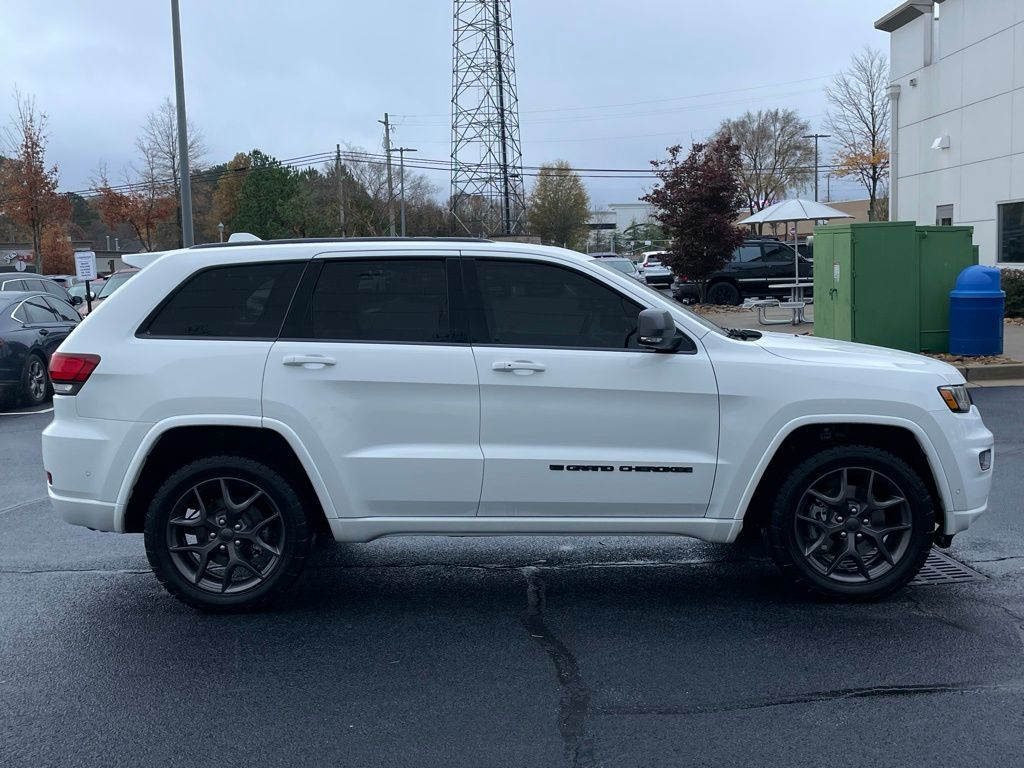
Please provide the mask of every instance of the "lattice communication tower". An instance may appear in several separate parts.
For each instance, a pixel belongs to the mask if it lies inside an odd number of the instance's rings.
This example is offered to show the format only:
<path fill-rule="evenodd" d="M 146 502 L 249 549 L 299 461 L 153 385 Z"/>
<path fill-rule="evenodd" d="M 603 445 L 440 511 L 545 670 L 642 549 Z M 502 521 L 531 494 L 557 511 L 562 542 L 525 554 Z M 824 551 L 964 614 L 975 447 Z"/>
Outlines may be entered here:
<path fill-rule="evenodd" d="M 452 101 L 451 196 L 450 206 L 457 230 L 473 235 L 516 235 L 521 233 L 525 204 L 511 17 L 510 0 L 454 0 Z"/>

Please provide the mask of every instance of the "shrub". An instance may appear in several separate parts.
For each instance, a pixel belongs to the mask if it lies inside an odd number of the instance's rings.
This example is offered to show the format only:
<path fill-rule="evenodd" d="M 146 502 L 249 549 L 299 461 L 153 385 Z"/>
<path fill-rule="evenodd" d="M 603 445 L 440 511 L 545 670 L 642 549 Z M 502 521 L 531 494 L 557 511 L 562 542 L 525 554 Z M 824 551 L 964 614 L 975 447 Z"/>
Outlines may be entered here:
<path fill-rule="evenodd" d="M 1024 317 L 1024 270 L 1018 269 L 1003 269 L 1001 277 L 1001 287 L 1006 292 L 1005 305 L 1005 317 Z"/>

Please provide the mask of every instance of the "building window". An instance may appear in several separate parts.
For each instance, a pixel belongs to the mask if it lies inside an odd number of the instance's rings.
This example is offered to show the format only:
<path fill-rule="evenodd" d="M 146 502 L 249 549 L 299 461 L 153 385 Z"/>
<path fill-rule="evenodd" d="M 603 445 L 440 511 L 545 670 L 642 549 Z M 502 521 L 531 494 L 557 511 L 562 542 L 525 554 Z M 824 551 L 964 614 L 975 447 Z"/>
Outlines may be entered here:
<path fill-rule="evenodd" d="M 936 207 L 936 226 L 951 226 L 953 223 L 953 216 L 954 206 L 950 204 L 948 205 L 941 205 Z"/>
<path fill-rule="evenodd" d="M 999 246 L 998 257 L 999 262 L 1024 263 L 1024 201 L 1006 203 L 998 205 L 998 242 Z"/>

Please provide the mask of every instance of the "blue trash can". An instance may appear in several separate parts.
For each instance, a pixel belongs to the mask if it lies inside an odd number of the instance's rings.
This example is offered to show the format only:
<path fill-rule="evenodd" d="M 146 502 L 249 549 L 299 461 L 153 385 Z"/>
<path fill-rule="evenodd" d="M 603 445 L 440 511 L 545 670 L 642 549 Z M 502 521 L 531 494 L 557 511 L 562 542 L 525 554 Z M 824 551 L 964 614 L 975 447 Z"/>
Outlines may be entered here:
<path fill-rule="evenodd" d="M 1000 289 L 1001 272 L 998 268 L 975 265 L 966 268 L 958 276 L 954 290 L 950 292 L 949 341 L 949 353 L 968 356 L 997 355 L 1002 354 L 1003 344 L 1005 292 Z"/>

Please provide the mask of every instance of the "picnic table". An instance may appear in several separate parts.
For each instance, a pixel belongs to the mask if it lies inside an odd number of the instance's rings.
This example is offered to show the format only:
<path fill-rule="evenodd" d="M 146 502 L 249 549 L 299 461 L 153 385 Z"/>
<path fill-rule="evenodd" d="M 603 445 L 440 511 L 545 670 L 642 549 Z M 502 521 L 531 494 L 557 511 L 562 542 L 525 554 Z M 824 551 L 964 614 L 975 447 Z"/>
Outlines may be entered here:
<path fill-rule="evenodd" d="M 789 291 L 789 299 L 784 301 L 776 299 L 757 300 L 744 302 L 744 306 L 757 309 L 759 324 L 768 325 L 799 324 L 809 322 L 804 315 L 805 306 L 813 300 L 804 297 L 804 290 L 813 287 L 813 279 L 799 279 L 789 282 L 768 285 L 770 289 L 777 290 L 785 289 Z M 790 310 L 792 314 L 791 318 L 768 317 L 767 309 L 776 307 L 783 309 Z"/>

